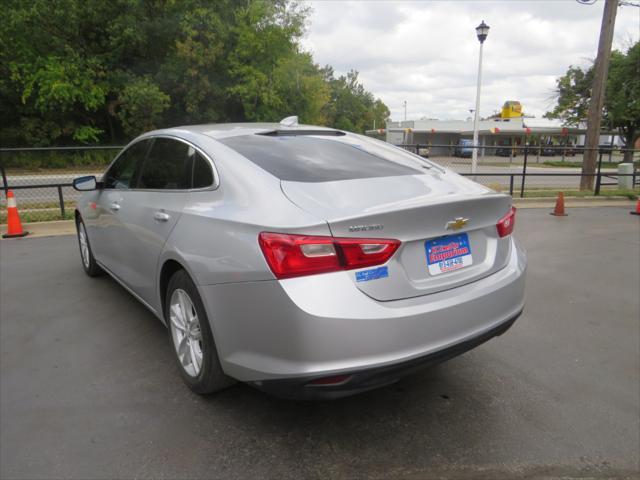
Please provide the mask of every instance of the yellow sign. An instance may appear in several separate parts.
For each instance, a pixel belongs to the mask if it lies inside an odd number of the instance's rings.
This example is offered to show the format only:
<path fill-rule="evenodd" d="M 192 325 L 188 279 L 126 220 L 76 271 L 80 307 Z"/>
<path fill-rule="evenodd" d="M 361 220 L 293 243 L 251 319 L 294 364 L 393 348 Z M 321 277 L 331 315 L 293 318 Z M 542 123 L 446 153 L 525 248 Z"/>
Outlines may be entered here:
<path fill-rule="evenodd" d="M 501 118 L 505 119 L 512 118 L 518 118 L 522 117 L 522 106 L 519 101 L 506 101 L 502 108 L 501 114 Z"/>

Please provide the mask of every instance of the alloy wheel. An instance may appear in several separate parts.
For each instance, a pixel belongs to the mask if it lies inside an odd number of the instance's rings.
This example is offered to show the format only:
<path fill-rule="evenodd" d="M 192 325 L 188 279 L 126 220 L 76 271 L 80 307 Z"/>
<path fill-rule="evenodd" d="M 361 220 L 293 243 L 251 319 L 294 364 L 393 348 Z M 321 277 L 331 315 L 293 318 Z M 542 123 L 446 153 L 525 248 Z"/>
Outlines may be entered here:
<path fill-rule="evenodd" d="M 199 319 L 194 305 L 187 292 L 181 289 L 177 289 L 173 291 L 170 301 L 170 309 L 169 316 L 173 342 L 179 360 L 182 367 L 187 374 L 192 377 L 197 377 L 202 369 L 203 358 L 202 349 L 202 334 Z"/>
<path fill-rule="evenodd" d="M 78 234 L 79 235 L 80 249 L 82 260 L 85 267 L 88 268 L 90 267 L 90 254 L 88 242 L 85 228 L 83 223 L 80 222 Z"/>

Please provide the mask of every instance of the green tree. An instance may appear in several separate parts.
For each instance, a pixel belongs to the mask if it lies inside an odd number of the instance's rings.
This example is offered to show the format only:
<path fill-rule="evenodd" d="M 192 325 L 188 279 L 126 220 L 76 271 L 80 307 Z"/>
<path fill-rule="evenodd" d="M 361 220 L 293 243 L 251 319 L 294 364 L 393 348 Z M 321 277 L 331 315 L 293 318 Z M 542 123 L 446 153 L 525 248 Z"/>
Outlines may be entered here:
<path fill-rule="evenodd" d="M 277 94 L 280 101 L 274 118 L 283 118 L 290 115 L 298 115 L 301 123 L 321 125 L 327 125 L 327 120 L 323 110 L 330 97 L 329 87 L 323 78 L 317 65 L 313 63 L 311 55 L 304 53 L 297 53 L 279 62 L 274 71 L 274 81 L 276 86 Z"/>
<path fill-rule="evenodd" d="M 121 122 L 124 131 L 128 136 L 133 137 L 145 131 L 155 129 L 157 125 L 161 120 L 161 113 L 169 107 L 170 97 L 148 78 L 137 78 L 124 87 L 118 99 L 120 106 L 117 115 Z"/>
<path fill-rule="evenodd" d="M 321 124 L 357 131 L 371 128 L 374 118 L 379 126 L 388 112 L 385 105 L 364 89 L 355 72 L 336 78 L 314 64 L 311 55 L 302 51 L 300 43 L 308 13 L 306 5 L 289 0 L 110 0 L 4 0 L 0 15 L 0 107 L 3 113 L 0 140 L 5 145 L 46 145 L 101 142 L 122 142 L 147 129 L 185 124 L 236 121 L 277 121 L 285 116 L 298 114 L 302 122 Z"/>
<path fill-rule="evenodd" d="M 330 88 L 330 99 L 324 110 L 329 124 L 337 128 L 352 131 L 361 132 L 373 128 L 374 118 L 377 126 L 381 127 L 389 116 L 390 112 L 381 100 L 376 100 L 372 94 L 365 89 L 358 79 L 358 71 L 352 70 L 345 75 L 336 78 L 333 70 L 330 66 L 326 66 L 323 71 L 326 80 Z"/>
<path fill-rule="evenodd" d="M 603 111 L 603 124 L 618 130 L 623 138 L 627 148 L 632 149 L 640 134 L 640 41 L 623 53 L 616 51 L 612 52 L 607 81 L 605 101 Z M 556 84 L 557 104 L 552 111 L 545 113 L 546 118 L 559 118 L 569 125 L 576 125 L 586 118 L 589 104 L 593 72 L 593 66 L 585 69 L 578 67 L 570 66 L 565 75 L 557 79 Z M 625 151 L 624 161 L 630 162 L 633 158 L 633 152 Z"/>

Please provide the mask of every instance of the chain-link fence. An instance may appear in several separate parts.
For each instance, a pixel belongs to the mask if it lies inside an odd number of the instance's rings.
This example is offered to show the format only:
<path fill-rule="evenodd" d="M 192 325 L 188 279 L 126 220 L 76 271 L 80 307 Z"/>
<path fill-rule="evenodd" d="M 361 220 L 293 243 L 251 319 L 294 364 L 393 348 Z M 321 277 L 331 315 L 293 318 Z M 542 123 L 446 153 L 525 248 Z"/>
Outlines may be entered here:
<path fill-rule="evenodd" d="M 473 145 L 427 145 L 415 144 L 399 146 L 481 183 L 495 190 L 507 192 L 515 196 L 543 196 L 561 190 L 566 192 L 577 191 L 580 185 L 583 148 L 562 146 L 516 146 L 478 147 L 477 171 L 472 173 L 472 159 Z M 91 147 L 11 148 L 0 149 L 0 172 L 2 176 L 2 190 L 11 189 L 16 197 L 23 222 L 68 219 L 73 218 L 73 209 L 80 194 L 70 186 L 74 178 L 84 175 L 100 176 L 112 159 L 122 147 L 117 146 Z M 635 192 L 640 183 L 640 150 L 624 150 L 606 146 L 598 149 L 597 171 L 594 175 L 595 194 Z M 633 160 L 630 173 L 619 175 L 617 166 L 623 161 L 627 151 L 627 160 Z M 6 195 L 0 195 L 0 223 L 6 223 Z M 628 188 L 619 188 L 622 183 Z"/>
<path fill-rule="evenodd" d="M 18 204 L 22 222 L 66 219 L 73 218 L 75 203 L 80 194 L 70 186 L 74 178 L 84 175 L 101 175 L 106 167 L 122 147 L 118 146 L 101 146 L 93 147 L 0 148 L 0 173 L 2 177 L 1 188 L 12 189 Z M 6 223 L 6 195 L 1 195 L 0 223 Z"/>

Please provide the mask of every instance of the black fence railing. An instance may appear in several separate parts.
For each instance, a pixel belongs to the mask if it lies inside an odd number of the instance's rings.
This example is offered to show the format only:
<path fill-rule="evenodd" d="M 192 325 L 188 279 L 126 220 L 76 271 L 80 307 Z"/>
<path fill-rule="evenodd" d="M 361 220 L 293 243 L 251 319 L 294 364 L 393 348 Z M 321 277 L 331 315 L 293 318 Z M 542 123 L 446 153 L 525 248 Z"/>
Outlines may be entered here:
<path fill-rule="evenodd" d="M 596 148 L 565 145 L 499 145 L 485 146 L 431 144 L 401 144 L 396 146 L 452 169 L 464 176 L 470 176 L 481 183 L 483 179 L 500 178 L 509 178 L 509 194 L 514 195 L 514 178 L 520 177 L 520 197 L 524 197 L 525 187 L 528 178 L 551 178 L 560 179 L 570 177 L 579 181 L 584 177 L 595 177 L 594 195 L 600 195 L 602 186 L 618 186 L 618 178 L 631 177 L 630 188 L 640 187 L 640 166 L 636 160 L 640 160 L 640 150 L 620 148 L 610 145 L 602 145 Z M 596 172 L 592 173 L 574 172 L 529 172 L 531 156 L 562 157 L 559 168 L 571 167 L 582 168 L 582 162 L 566 162 L 566 156 L 582 156 L 588 150 L 597 152 Z M 624 163 L 625 159 L 630 160 L 631 173 L 620 173 L 611 170 L 612 166 Z M 478 151 L 476 172 L 467 172 L 455 166 L 465 165 L 472 171 L 472 159 L 474 148 Z M 569 186 L 556 183 L 540 182 L 536 188 L 544 188 L 545 184 L 552 188 L 556 186 Z M 487 171 L 487 167 L 509 167 L 506 171 Z M 497 157 L 509 157 L 509 163 L 495 161 Z M 521 166 L 513 161 L 519 154 L 523 157 Z M 465 163 L 455 158 L 468 159 Z M 614 182 L 603 182 L 603 179 L 614 180 Z M 443 151 L 448 151 L 451 155 L 443 155 Z M 603 166 L 605 157 L 607 166 Z M 434 149 L 438 154 L 432 155 Z"/>
<path fill-rule="evenodd" d="M 405 144 L 397 146 L 423 157 L 428 157 L 431 161 L 491 187 L 524 197 L 526 189 L 542 189 L 565 190 L 577 189 L 582 177 L 595 177 L 594 195 L 600 195 L 603 187 L 616 187 L 622 178 L 631 177 L 627 183 L 632 188 L 640 187 L 640 150 L 618 149 L 608 145 L 597 148 L 598 155 L 595 173 L 586 174 L 581 172 L 581 156 L 585 148 L 566 145 L 553 146 L 549 145 L 534 146 L 508 145 L 481 146 L 463 145 Z M 3 191 L 0 224 L 6 221 L 5 197 L 8 189 L 14 190 L 24 221 L 33 221 L 72 218 L 74 205 L 80 194 L 71 187 L 74 177 L 90 174 L 100 176 L 121 146 L 88 146 L 84 147 L 56 147 L 0 148 L 0 171 Z M 574 170 L 559 168 L 547 171 L 537 168 L 532 172 L 531 158 L 535 155 L 561 159 L 561 166 L 575 166 Z M 625 159 L 625 153 L 627 160 L 631 159 L 631 173 L 617 173 L 617 165 Z M 477 171 L 471 172 L 471 158 L 474 147 L 478 150 Z M 570 156 L 577 157 L 572 160 L 566 160 Z M 552 164 L 559 165 L 556 159 Z"/>
<path fill-rule="evenodd" d="M 16 197 L 22 221 L 36 221 L 72 218 L 74 205 L 80 194 L 72 188 L 72 180 L 79 176 L 90 174 L 101 175 L 122 146 L 85 146 L 81 147 L 42 147 L 20 148 L 0 148 L 0 169 L 1 181 L 0 188 L 4 191 L 4 195 L 0 195 L 0 223 L 5 223 L 6 219 L 5 199 L 7 190 L 11 189 Z"/>

